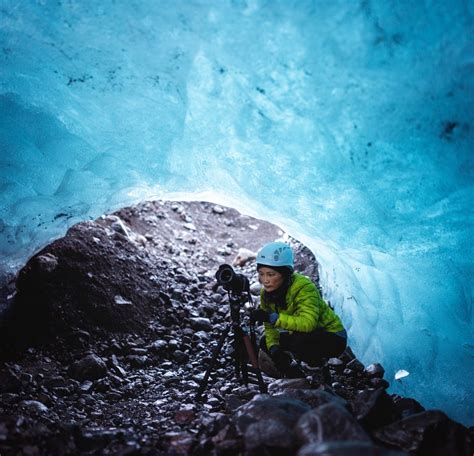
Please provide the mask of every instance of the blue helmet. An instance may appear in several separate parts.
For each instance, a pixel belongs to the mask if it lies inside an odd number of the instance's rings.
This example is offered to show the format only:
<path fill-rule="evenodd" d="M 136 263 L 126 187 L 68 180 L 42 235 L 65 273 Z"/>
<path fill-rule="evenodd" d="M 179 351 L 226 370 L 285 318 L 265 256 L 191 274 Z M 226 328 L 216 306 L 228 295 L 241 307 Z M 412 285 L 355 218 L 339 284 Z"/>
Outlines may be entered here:
<path fill-rule="evenodd" d="M 257 254 L 256 263 L 259 265 L 263 265 L 271 267 L 285 267 L 293 271 L 294 269 L 294 263 L 293 252 L 290 246 L 283 242 L 273 242 L 265 245 L 261 248 Z"/>

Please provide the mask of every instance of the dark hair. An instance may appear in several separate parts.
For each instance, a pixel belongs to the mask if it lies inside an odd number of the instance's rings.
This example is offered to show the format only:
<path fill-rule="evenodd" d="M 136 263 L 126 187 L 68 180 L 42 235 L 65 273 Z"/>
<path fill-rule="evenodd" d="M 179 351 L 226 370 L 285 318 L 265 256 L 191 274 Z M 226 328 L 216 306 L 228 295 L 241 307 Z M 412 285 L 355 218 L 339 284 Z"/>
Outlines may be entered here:
<path fill-rule="evenodd" d="M 293 272 L 291 268 L 286 266 L 273 266 L 262 264 L 258 263 L 260 264 L 257 264 L 257 271 L 262 267 L 266 267 L 272 269 L 281 274 L 285 276 L 291 276 L 292 272 Z"/>

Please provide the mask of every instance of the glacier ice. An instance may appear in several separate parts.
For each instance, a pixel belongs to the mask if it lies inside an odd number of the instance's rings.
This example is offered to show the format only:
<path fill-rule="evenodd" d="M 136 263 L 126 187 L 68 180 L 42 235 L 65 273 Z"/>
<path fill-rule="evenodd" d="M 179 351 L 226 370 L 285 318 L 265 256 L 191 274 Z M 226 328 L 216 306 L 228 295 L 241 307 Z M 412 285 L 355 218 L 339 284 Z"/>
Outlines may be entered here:
<path fill-rule="evenodd" d="M 354 351 L 366 362 L 382 362 L 390 379 L 402 368 L 411 374 L 390 390 L 415 396 L 427 407 L 441 407 L 456 419 L 472 425 L 474 417 L 472 377 L 474 350 L 472 314 L 473 96 L 474 80 L 473 3 L 460 0 L 449 2 L 260 0 L 121 2 L 0 0 L 1 27 L 0 146 L 0 260 L 2 277 L 6 277 L 40 246 L 64 233 L 68 226 L 127 204 L 150 198 L 206 199 L 235 207 L 244 213 L 273 221 L 312 248 L 320 262 L 325 295 L 337 308 L 347 326 Z"/>

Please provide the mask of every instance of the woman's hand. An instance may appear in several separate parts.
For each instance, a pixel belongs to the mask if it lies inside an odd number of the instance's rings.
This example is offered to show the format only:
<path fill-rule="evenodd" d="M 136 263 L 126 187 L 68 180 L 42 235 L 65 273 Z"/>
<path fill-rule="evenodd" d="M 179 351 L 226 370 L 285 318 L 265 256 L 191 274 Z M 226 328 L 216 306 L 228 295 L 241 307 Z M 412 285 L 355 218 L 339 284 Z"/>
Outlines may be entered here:
<path fill-rule="evenodd" d="M 257 322 L 261 323 L 266 322 L 273 324 L 278 320 L 279 316 L 279 314 L 275 312 L 268 312 L 262 309 L 255 309 L 257 310 L 253 310 L 250 314 L 250 322 L 253 323 Z"/>

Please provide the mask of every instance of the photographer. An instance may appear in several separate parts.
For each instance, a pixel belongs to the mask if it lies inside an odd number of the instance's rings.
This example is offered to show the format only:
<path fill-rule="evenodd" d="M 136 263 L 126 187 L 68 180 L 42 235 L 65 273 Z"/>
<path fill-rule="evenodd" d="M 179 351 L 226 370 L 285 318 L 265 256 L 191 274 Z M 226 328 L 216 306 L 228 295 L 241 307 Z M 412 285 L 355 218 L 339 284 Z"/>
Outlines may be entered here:
<path fill-rule="evenodd" d="M 282 376 L 291 378 L 305 376 L 297 366 L 292 365 L 291 352 L 297 360 L 306 362 L 309 366 L 321 366 L 324 358 L 339 356 L 345 350 L 347 342 L 347 334 L 338 316 L 321 297 L 314 283 L 307 277 L 294 271 L 293 253 L 290 246 L 282 242 L 274 242 L 266 245 L 258 252 L 256 261 L 259 280 L 262 285 L 260 308 L 252 312 L 251 321 L 264 323 L 265 333 L 260 342 L 260 348 L 269 354 Z"/>

